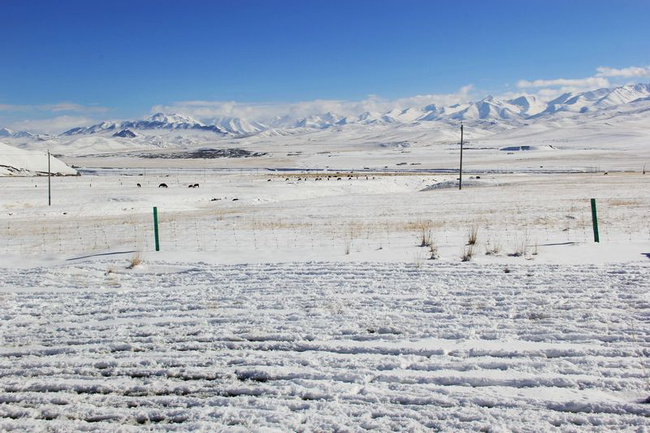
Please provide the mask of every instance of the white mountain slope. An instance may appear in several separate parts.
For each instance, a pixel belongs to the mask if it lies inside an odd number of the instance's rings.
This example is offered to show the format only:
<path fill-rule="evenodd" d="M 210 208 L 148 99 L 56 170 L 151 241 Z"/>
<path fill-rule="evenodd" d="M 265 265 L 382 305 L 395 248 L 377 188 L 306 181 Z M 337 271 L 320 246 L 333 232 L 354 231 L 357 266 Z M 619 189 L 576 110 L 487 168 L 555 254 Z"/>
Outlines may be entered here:
<path fill-rule="evenodd" d="M 595 105 L 608 107 L 618 105 L 630 103 L 637 100 L 650 97 L 650 84 L 637 84 L 616 88 L 614 89 L 604 97 L 597 101 Z"/>
<path fill-rule="evenodd" d="M 547 108 L 535 117 L 541 117 L 546 116 L 560 112 L 577 113 L 587 113 L 614 106 L 627 104 L 640 99 L 644 99 L 650 97 L 650 84 L 633 84 L 611 89 L 606 88 L 575 94 L 564 94 L 548 103 Z"/>
<path fill-rule="evenodd" d="M 224 131 L 236 135 L 246 135 L 255 134 L 270 128 L 262 123 L 254 121 L 248 121 L 248 120 L 236 117 L 217 117 L 210 123 L 215 125 Z"/>
<path fill-rule="evenodd" d="M 33 151 L 15 148 L 4 143 L 0 142 L 0 176 L 30 175 L 43 174 L 47 174 L 48 170 L 48 158 L 46 152 Z M 50 170 L 52 174 L 61 175 L 76 175 L 77 171 L 67 165 L 54 157 L 50 157 Z"/>
<path fill-rule="evenodd" d="M 33 138 L 36 136 L 35 135 L 26 131 L 18 131 L 16 132 L 11 130 L 7 128 L 1 128 L 0 131 L 0 137 L 3 138 Z"/>
<path fill-rule="evenodd" d="M 314 115 L 306 117 L 302 119 L 295 123 L 295 127 L 299 128 L 322 129 L 337 124 L 342 121 L 345 117 L 334 114 L 330 112 L 320 115 Z"/>

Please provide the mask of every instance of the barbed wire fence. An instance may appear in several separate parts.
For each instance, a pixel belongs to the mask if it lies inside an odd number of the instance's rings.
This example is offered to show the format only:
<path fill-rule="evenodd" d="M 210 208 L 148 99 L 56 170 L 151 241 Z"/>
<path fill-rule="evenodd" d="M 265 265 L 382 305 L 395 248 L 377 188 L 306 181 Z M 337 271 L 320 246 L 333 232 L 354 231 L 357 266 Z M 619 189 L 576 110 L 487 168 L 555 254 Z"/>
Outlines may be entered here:
<path fill-rule="evenodd" d="M 478 229 L 481 242 L 500 242 L 506 250 L 512 245 L 523 242 L 534 244 L 592 242 L 591 215 L 587 204 L 571 202 L 564 205 L 567 210 L 550 215 L 534 216 L 522 209 L 519 201 L 500 203 L 501 213 L 487 214 L 464 207 L 458 209 L 458 214 L 427 212 L 410 216 L 390 215 L 382 217 L 357 215 L 341 216 L 336 219 L 303 217 L 294 219 L 278 216 L 250 216 L 184 212 L 161 212 L 159 224 L 161 251 L 195 251 L 217 252 L 224 249 L 237 249 L 246 250 L 272 249 L 276 250 L 333 248 L 342 252 L 352 244 L 372 248 L 406 247 L 414 245 L 423 230 L 428 230 L 440 245 L 463 245 L 468 230 L 474 226 Z M 76 254 L 100 251 L 132 250 L 137 251 L 154 251 L 153 222 L 149 213 L 128 214 L 97 217 L 82 217 L 67 215 L 38 219 L 15 216 L 7 216 L 0 220 L 0 235 L 4 241 L 0 247 L 3 254 L 26 255 L 51 254 Z M 601 203 L 599 209 L 601 224 L 601 243 L 613 239 L 650 240 L 650 225 L 641 217 L 630 218 L 630 206 L 636 206 L 633 198 L 619 198 Z M 481 204 L 473 203 L 472 207 L 479 209 Z M 634 211 L 643 213 L 643 205 Z"/>

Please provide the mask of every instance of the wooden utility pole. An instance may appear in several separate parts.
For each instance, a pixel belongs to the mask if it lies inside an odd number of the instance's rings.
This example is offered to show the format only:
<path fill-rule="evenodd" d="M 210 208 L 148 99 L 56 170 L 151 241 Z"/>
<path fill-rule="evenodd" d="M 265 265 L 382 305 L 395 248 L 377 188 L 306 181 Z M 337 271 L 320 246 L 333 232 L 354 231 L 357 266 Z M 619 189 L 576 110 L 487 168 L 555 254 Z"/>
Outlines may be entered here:
<path fill-rule="evenodd" d="M 459 190 L 462 190 L 462 176 L 463 168 L 462 170 L 463 164 L 463 124 L 461 123 L 460 131 L 461 135 L 460 142 L 460 158 L 459 179 Z"/>
<path fill-rule="evenodd" d="M 51 206 L 51 161 L 51 157 L 49 149 L 48 150 L 48 206 Z"/>

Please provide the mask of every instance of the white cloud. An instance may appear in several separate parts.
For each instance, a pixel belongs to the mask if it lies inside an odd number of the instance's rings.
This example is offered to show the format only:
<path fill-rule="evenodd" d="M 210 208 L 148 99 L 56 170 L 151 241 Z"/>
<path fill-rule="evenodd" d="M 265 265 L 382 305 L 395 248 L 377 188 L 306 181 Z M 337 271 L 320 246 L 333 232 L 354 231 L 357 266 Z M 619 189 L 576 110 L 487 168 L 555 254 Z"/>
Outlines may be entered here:
<path fill-rule="evenodd" d="M 78 104 L 71 102 L 63 102 L 55 104 L 41 105 L 36 108 L 43 111 L 60 112 L 79 112 L 100 113 L 108 112 L 108 108 L 99 106 L 86 106 Z"/>
<path fill-rule="evenodd" d="M 14 111 L 18 112 L 31 111 L 50 112 L 55 113 L 64 112 L 87 113 L 104 113 L 110 110 L 106 107 L 92 105 L 88 106 L 71 102 L 61 102 L 55 104 L 27 105 L 0 104 L 0 111 L 7 111 L 9 112 Z"/>
<path fill-rule="evenodd" d="M 418 95 L 411 97 L 390 100 L 374 95 L 369 95 L 366 99 L 359 101 L 331 100 L 320 100 L 291 102 L 247 103 L 231 101 L 182 101 L 167 105 L 157 105 L 151 108 L 151 112 L 182 113 L 207 121 L 220 117 L 238 117 L 253 121 L 263 122 L 274 118 L 287 116 L 293 119 L 300 119 L 312 115 L 323 114 L 329 112 L 344 116 L 355 116 L 365 112 L 383 113 L 395 109 L 402 109 L 415 106 L 420 107 L 432 104 L 443 105 L 451 105 L 457 103 L 467 102 L 471 99 L 470 94 L 474 89 L 473 85 L 468 85 L 461 88 L 456 93 L 444 94 Z"/>
<path fill-rule="evenodd" d="M 518 81 L 517 87 L 522 89 L 529 88 L 554 87 L 563 86 L 561 87 L 582 88 L 589 88 L 591 89 L 599 87 L 609 87 L 609 82 L 606 78 L 600 77 L 586 77 L 588 78 L 574 79 L 566 79 L 538 80 L 531 81 L 523 80 Z"/>
<path fill-rule="evenodd" d="M 46 119 L 33 119 L 20 121 L 9 124 L 9 127 L 13 130 L 19 131 L 23 130 L 38 133 L 60 133 L 72 128 L 79 126 L 87 126 L 95 123 L 95 120 L 84 116 L 70 116 L 64 115 Z"/>
<path fill-rule="evenodd" d="M 594 76 L 575 79 L 558 78 L 553 79 L 521 80 L 517 82 L 517 87 L 522 90 L 531 91 L 538 97 L 543 100 L 549 100 L 564 93 L 589 91 L 595 89 L 630 84 L 626 80 L 650 77 L 650 66 L 633 66 L 625 68 L 619 69 L 605 67 L 597 67 Z"/>
<path fill-rule="evenodd" d="M 74 127 L 90 125 L 97 122 L 97 119 L 90 118 L 93 114 L 109 112 L 109 108 L 94 105 L 88 106 L 71 102 L 61 102 L 54 104 L 30 105 L 22 105 L 0 104 L 0 111 L 7 114 L 3 122 L 7 126 L 14 130 L 23 130 L 38 133 L 58 133 Z"/>
<path fill-rule="evenodd" d="M 629 68 L 618 69 L 606 67 L 598 67 L 596 77 L 606 77 L 641 78 L 646 77 L 650 77 L 650 66 L 638 67 L 634 66 Z"/>

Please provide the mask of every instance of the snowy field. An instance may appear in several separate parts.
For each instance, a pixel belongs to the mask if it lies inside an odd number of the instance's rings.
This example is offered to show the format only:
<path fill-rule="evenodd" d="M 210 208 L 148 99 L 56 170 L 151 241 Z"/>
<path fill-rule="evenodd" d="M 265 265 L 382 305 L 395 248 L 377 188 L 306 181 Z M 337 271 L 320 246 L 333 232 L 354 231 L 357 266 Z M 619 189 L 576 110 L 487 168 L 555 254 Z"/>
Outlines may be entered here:
<path fill-rule="evenodd" d="M 74 261 L 61 266 L 5 270 L 2 275 L 3 290 L 0 429 L 20 431 L 364 431 L 648 431 L 650 406 L 639 402 L 647 397 L 648 324 L 650 307 L 647 264 L 607 265 L 541 265 L 520 261 L 507 266 L 453 263 L 341 263 L 323 262 L 246 265 L 151 261 L 127 271 L 121 260 Z"/>
<path fill-rule="evenodd" d="M 602 142 L 597 150 L 536 148 L 529 152 L 504 151 L 520 138 L 470 149 L 462 191 L 457 190 L 457 174 L 434 167 L 454 167 L 455 151 L 451 147 L 373 150 L 329 147 L 330 153 L 309 152 L 309 146 L 254 160 L 176 162 L 113 157 L 78 157 L 67 160 L 85 168 L 81 176 L 52 178 L 52 206 L 48 206 L 47 177 L 0 177 L 0 305 L 0 431 L 522 431 L 650 431 L 650 346 L 650 175 L 640 172 L 646 160 Z M 590 198 L 598 205 L 600 243 L 594 243 Z M 154 248 L 153 206 L 158 209 L 160 252 Z M 647 149 L 640 138 L 631 150 Z M 360 161 L 372 161 L 366 171 Z"/>

